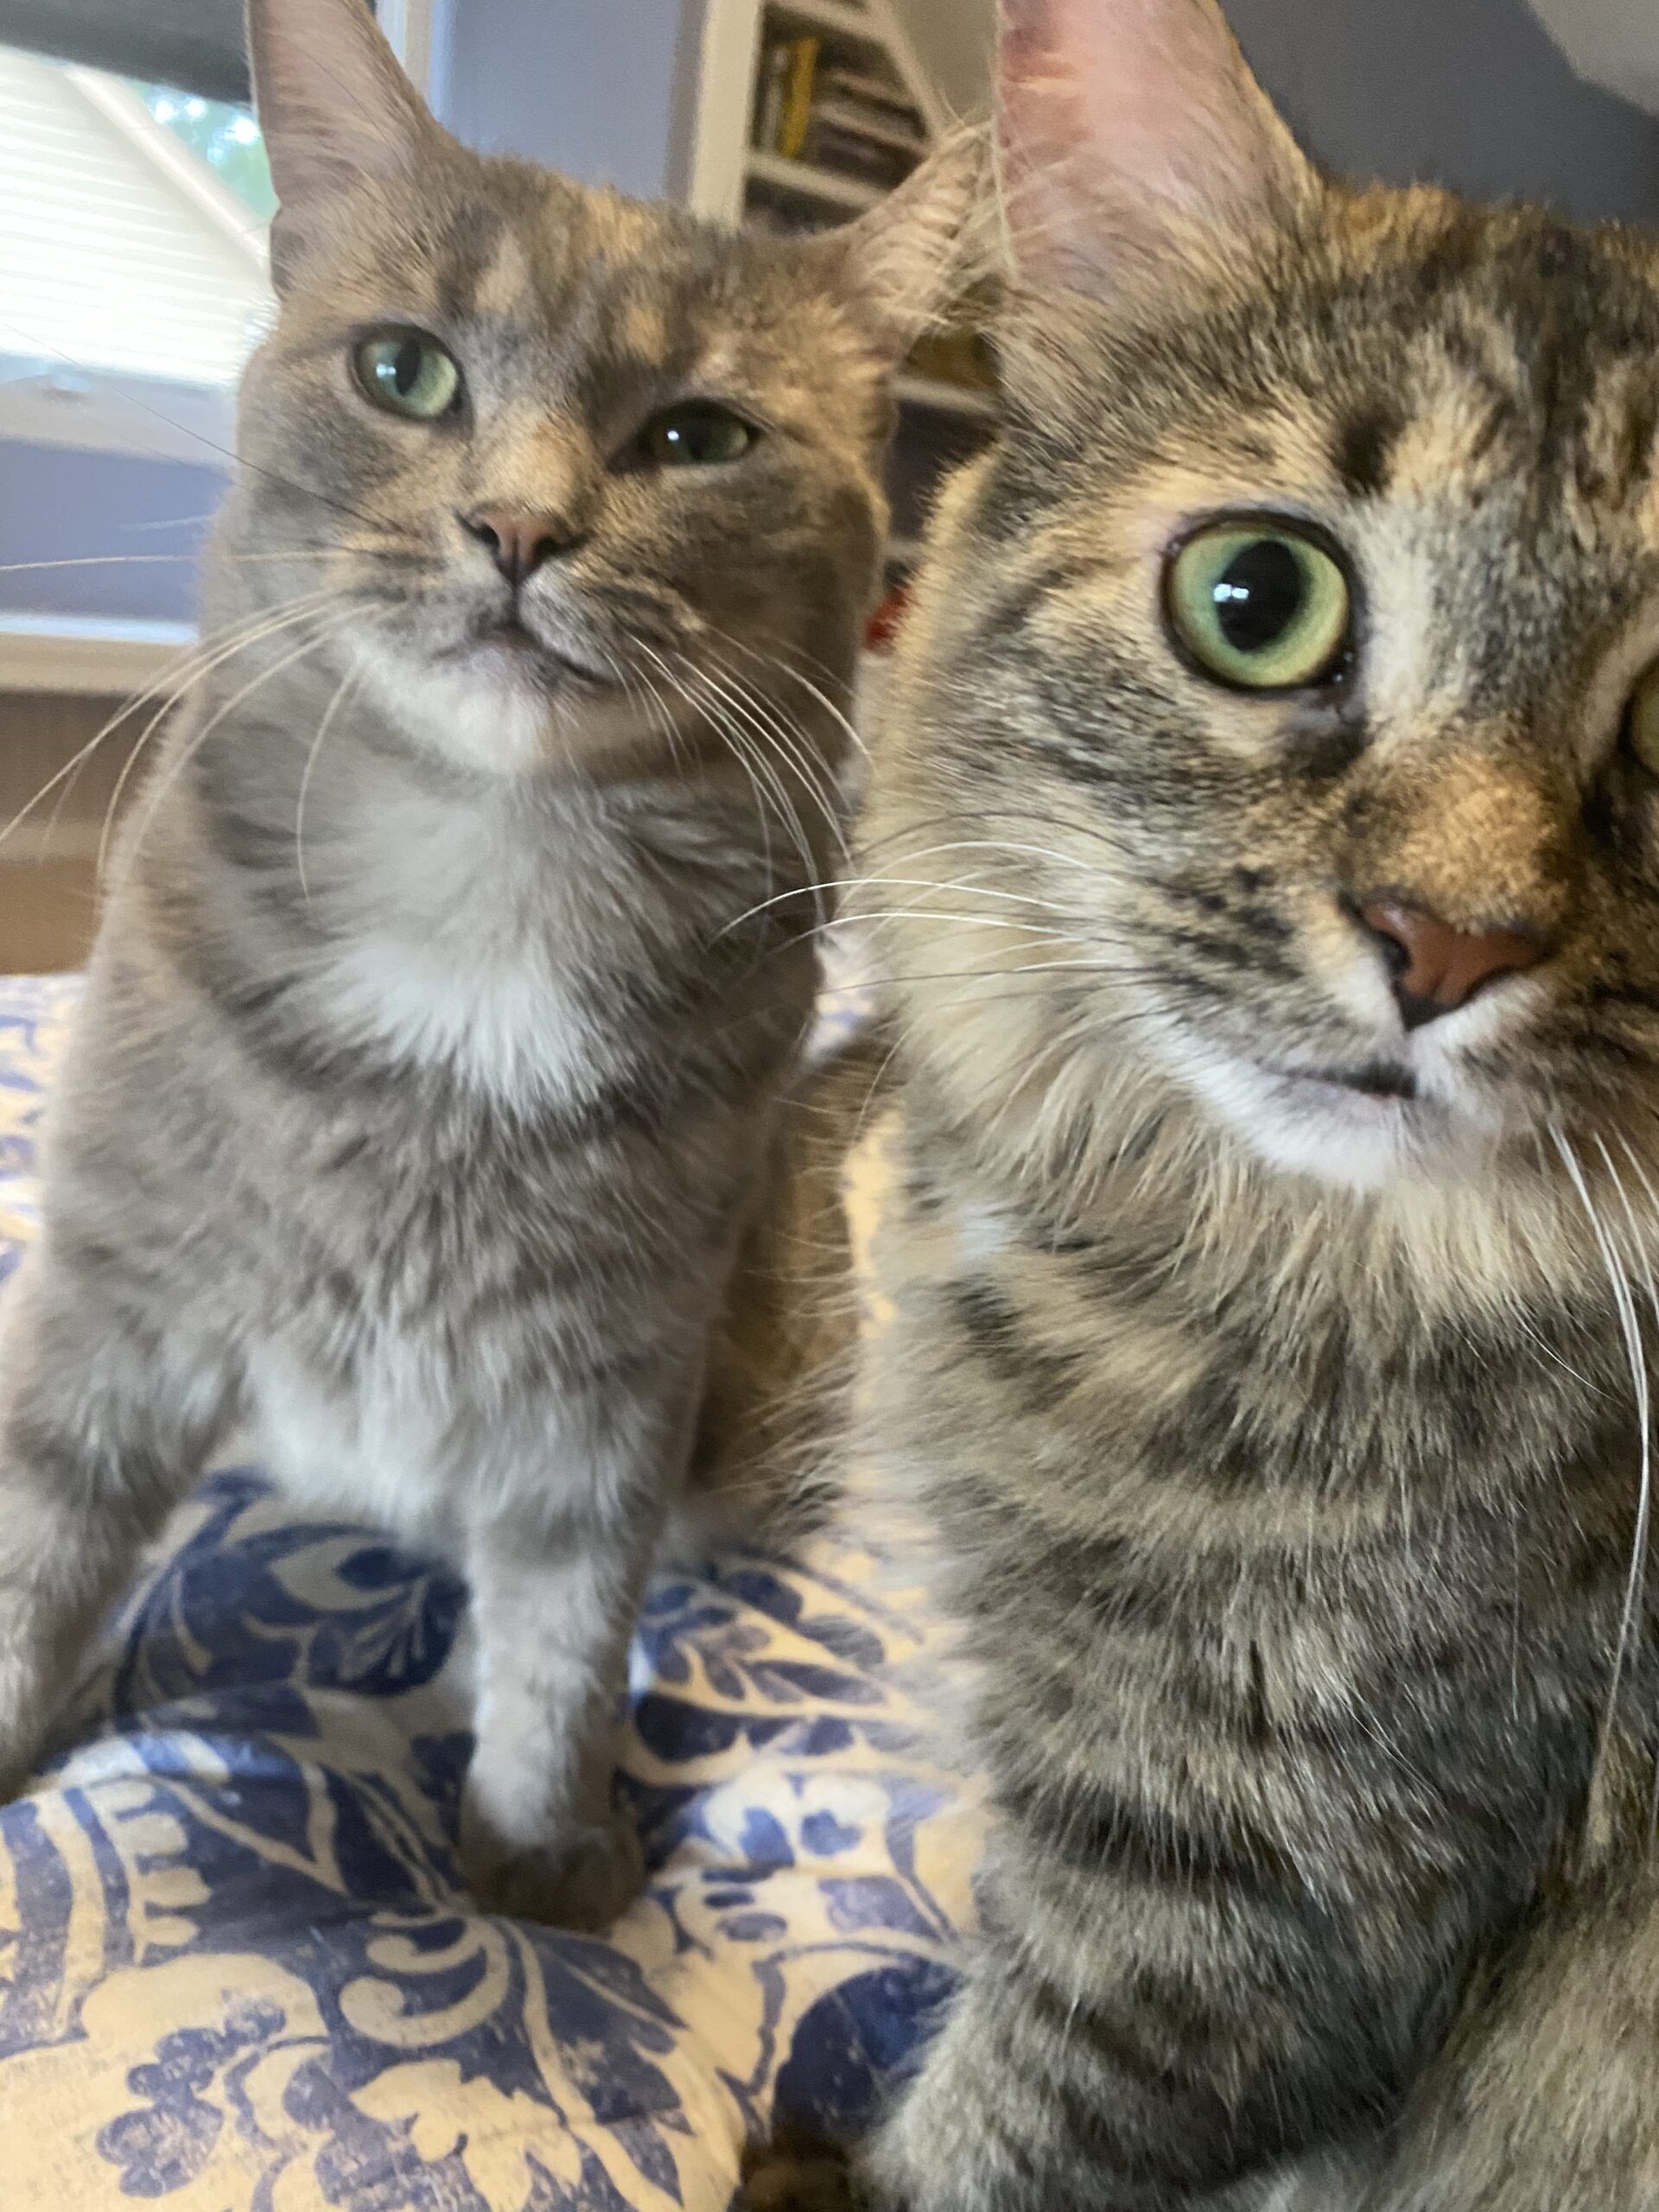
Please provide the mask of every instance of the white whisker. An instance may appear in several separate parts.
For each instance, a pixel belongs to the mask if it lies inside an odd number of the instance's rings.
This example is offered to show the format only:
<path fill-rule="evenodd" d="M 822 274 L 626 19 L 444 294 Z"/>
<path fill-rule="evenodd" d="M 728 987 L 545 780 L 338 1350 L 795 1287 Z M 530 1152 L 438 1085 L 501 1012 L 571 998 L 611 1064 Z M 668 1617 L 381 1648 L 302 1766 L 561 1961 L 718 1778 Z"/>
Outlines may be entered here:
<path fill-rule="evenodd" d="M 303 899 L 309 906 L 310 892 L 304 856 L 304 818 L 310 783 L 328 734 L 342 704 L 358 680 L 359 669 L 353 664 L 338 686 L 321 721 L 318 731 L 308 750 L 302 772 L 296 810 L 296 865 Z"/>
<path fill-rule="evenodd" d="M 1594 1204 L 1581 1165 L 1560 1127 L 1552 1126 L 1549 1132 L 1588 1220 L 1611 1286 L 1631 1374 L 1640 1436 L 1640 1470 L 1637 1531 L 1603 1728 L 1604 1744 L 1610 1739 L 1616 1722 L 1618 1701 L 1640 1602 L 1650 1515 L 1652 1469 L 1649 1389 L 1643 1341 L 1628 1277 L 1619 1260 L 1617 1249 Z"/>

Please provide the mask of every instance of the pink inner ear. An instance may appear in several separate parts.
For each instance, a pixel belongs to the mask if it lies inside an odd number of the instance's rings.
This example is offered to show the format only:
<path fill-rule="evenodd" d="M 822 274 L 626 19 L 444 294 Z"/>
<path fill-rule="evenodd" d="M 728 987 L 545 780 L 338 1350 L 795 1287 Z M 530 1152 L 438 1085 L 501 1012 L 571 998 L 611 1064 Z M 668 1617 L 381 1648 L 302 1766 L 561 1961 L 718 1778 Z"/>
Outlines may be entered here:
<path fill-rule="evenodd" d="M 258 108 L 278 192 L 286 207 L 329 194 L 364 175 L 394 174 L 408 166 L 428 124 L 425 111 L 362 0 L 251 0 L 250 27 Z"/>
<path fill-rule="evenodd" d="M 1001 130 L 1015 236 L 1040 263 L 1046 252 L 1102 266 L 1157 253 L 1174 229 L 1235 223 L 1305 189 L 1312 175 L 1249 71 L 1213 0 L 1007 0 L 1001 60 Z"/>

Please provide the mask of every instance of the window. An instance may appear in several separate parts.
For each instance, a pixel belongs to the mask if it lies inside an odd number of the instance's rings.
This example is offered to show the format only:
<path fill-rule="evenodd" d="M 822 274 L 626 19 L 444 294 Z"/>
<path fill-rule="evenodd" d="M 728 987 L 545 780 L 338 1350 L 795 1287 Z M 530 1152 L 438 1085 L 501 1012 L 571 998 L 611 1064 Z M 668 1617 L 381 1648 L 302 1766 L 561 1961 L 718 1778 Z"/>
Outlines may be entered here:
<path fill-rule="evenodd" d="M 271 203 L 269 174 L 252 116 L 239 108 L 0 48 L 0 437 L 185 460 L 212 458 L 229 442 L 233 386 L 271 311 L 264 238 Z"/>

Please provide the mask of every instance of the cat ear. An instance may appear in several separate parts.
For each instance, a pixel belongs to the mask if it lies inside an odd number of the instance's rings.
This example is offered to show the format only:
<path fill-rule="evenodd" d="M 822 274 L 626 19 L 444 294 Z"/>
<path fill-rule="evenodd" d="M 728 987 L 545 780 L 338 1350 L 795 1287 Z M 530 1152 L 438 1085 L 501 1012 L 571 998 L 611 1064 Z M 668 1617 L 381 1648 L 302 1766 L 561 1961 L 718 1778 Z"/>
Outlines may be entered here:
<path fill-rule="evenodd" d="M 248 36 L 257 111 L 282 213 L 279 222 L 306 224 L 316 210 L 364 179 L 410 174 L 438 129 L 412 88 L 363 0 L 248 0 Z"/>
<path fill-rule="evenodd" d="M 1202 249 L 1217 232 L 1288 220 L 1319 194 L 1319 177 L 1251 73 L 1216 0 L 1003 0 L 997 126 L 1006 211 L 1015 261 L 1029 276 L 1097 290 L 1154 276 L 1185 241 Z"/>
<path fill-rule="evenodd" d="M 881 350 L 899 359 L 979 273 L 982 257 L 975 234 L 984 226 L 991 204 L 992 153 L 982 130 L 963 130 L 945 139 L 909 179 L 861 219 L 830 233 L 811 250 L 826 259 L 836 286 L 846 296 Z"/>

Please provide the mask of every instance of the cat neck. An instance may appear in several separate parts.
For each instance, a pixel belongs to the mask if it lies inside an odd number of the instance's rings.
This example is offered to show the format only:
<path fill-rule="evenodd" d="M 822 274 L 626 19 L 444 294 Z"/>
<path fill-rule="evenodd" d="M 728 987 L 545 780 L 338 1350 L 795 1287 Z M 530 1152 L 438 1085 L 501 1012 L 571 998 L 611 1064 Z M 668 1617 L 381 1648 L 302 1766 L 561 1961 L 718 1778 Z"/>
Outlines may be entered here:
<path fill-rule="evenodd" d="M 1616 1331 L 1618 1296 L 1610 1287 L 1609 1242 L 1624 1277 L 1641 1283 L 1659 1255 L 1659 1220 L 1632 1177 L 1554 1172 L 1554 1155 L 1522 1141 L 1495 1146 L 1454 1176 L 1408 1172 L 1375 1190 L 1354 1190 L 1268 1164 L 1173 1083 L 1122 1070 L 1075 1090 L 1055 1077 L 1023 1096 L 1011 1089 L 995 1107 L 982 1084 L 963 1086 L 961 1066 L 912 1061 L 906 1090 L 916 1160 L 937 1151 L 951 1163 L 948 1174 L 928 1171 L 929 1203 L 951 1219 L 966 1248 L 1096 1252 L 1103 1264 L 1160 1280 L 1184 1270 L 1199 1306 L 1237 1300 L 1297 1313 L 1307 1326 L 1325 1314 L 1346 1326 L 1366 1316 L 1376 1328 L 1406 1328 L 1431 1319 L 1510 1314 L 1529 1303 L 1575 1300 L 1582 1315 Z"/>
<path fill-rule="evenodd" d="M 728 923 L 754 904 L 824 880 L 839 826 L 821 804 L 814 815 L 797 804 L 781 772 L 760 783 L 728 753 L 682 731 L 671 742 L 645 728 L 634 744 L 586 759 L 579 745 L 532 771 L 497 774 L 445 757 L 397 723 L 360 690 L 343 695 L 335 671 L 279 673 L 238 708 L 207 689 L 172 735 L 150 804 L 152 823 L 174 796 L 233 884 L 254 879 L 271 918 L 308 940 L 400 930 L 424 933 L 462 927 L 473 943 L 580 938 L 585 917 L 615 932 L 629 887 L 654 871 L 686 906 L 688 923 L 709 913 Z M 826 785 L 838 760 L 830 741 L 814 732 L 828 760 Z"/>
<path fill-rule="evenodd" d="M 688 768 L 658 756 L 609 779 L 555 772 L 506 778 L 466 772 L 427 752 L 360 702 L 318 734 L 338 680 L 276 677 L 255 701 L 226 715 L 210 695 L 195 702 L 170 739 L 150 791 L 138 798 L 124 876 L 188 955 L 210 944 L 222 987 L 283 988 L 294 1016 L 316 1035 L 336 1035 L 403 1063 L 438 1063 L 493 1091 L 566 1090 L 582 1064 L 635 1046 L 650 1020 L 713 1023 L 727 998 L 768 1001 L 748 1031 L 760 1039 L 798 1033 L 811 989 L 812 887 L 834 875 L 828 827 L 780 826 L 735 765 L 709 755 Z"/>

